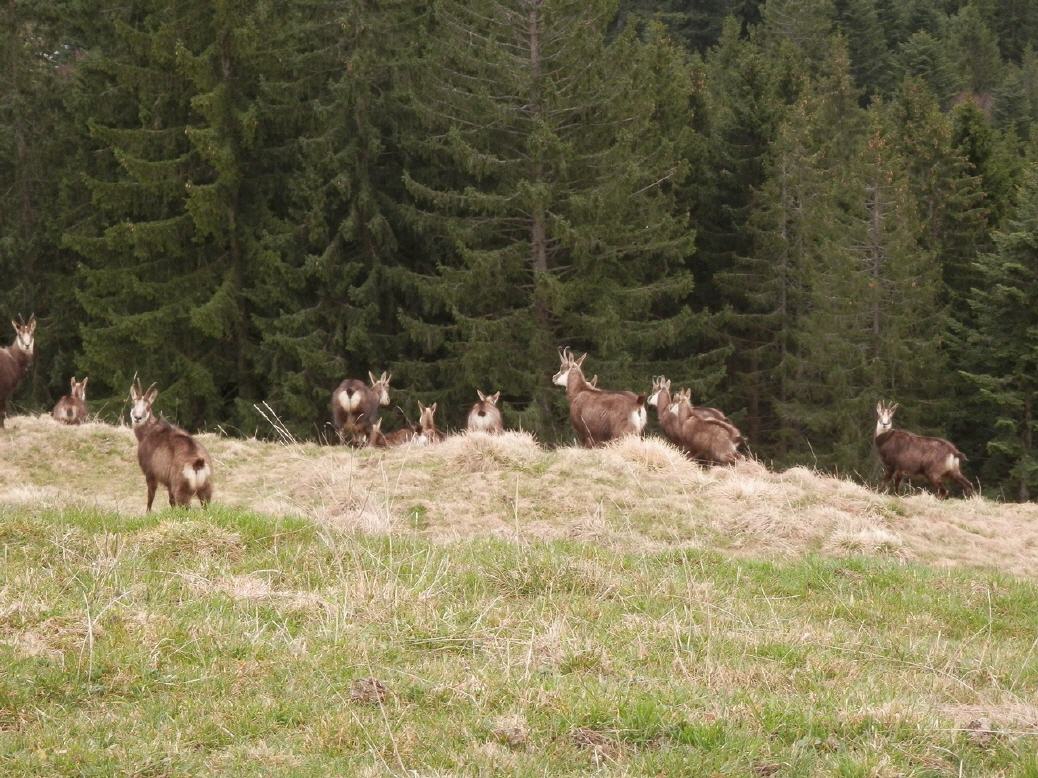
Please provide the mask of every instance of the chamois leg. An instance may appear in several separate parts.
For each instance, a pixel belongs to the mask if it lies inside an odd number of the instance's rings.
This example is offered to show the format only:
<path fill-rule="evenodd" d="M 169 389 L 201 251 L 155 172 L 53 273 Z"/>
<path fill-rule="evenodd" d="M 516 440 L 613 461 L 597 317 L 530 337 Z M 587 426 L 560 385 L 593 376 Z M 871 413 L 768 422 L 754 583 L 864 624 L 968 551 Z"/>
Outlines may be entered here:
<path fill-rule="evenodd" d="M 6 407 L 7 402 L 5 398 L 4 400 L 0 400 L 0 429 L 3 429 L 5 427 Z"/>
<path fill-rule="evenodd" d="M 147 489 L 147 512 L 151 512 L 157 488 L 157 480 L 153 477 L 149 476 L 146 477 Z"/>
<path fill-rule="evenodd" d="M 967 498 L 972 496 L 974 490 L 972 483 L 961 474 L 961 472 L 955 471 L 950 474 L 954 481 L 959 484 L 963 492 L 963 496 Z"/>
<path fill-rule="evenodd" d="M 895 468 L 891 467 L 886 467 L 883 479 L 883 485 L 889 490 L 893 489 L 896 493 L 896 487 L 893 482 L 895 472 Z"/>
<path fill-rule="evenodd" d="M 190 484 L 185 481 L 182 481 L 176 485 L 175 491 L 172 487 L 170 493 L 170 502 L 171 506 L 190 507 L 192 497 L 195 493 Z"/>
<path fill-rule="evenodd" d="M 196 493 L 202 506 L 205 507 L 210 503 L 212 496 L 212 485 L 208 481 L 200 487 Z"/>
<path fill-rule="evenodd" d="M 938 499 L 944 499 L 947 495 L 947 491 L 944 486 L 942 480 L 943 476 L 928 476 L 931 485 L 935 492 Z"/>

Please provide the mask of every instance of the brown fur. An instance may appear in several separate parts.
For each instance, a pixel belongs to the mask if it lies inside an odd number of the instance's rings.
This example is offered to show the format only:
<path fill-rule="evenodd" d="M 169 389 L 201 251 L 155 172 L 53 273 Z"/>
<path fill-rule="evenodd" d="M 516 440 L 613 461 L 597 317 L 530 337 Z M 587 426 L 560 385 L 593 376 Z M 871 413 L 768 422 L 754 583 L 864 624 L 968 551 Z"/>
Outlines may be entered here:
<path fill-rule="evenodd" d="M 31 366 L 34 356 L 34 339 L 36 328 L 36 320 L 34 314 L 27 323 L 11 322 L 16 334 L 15 341 L 8 347 L 0 349 L 0 428 L 4 427 L 8 403 Z M 21 347 L 27 339 L 30 346 L 28 350 Z"/>
<path fill-rule="evenodd" d="M 373 424 L 378 420 L 380 406 L 389 405 L 389 396 L 388 392 L 391 375 L 383 372 L 379 379 L 369 372 L 370 386 L 357 379 L 345 379 L 333 392 L 331 402 L 331 410 L 334 426 L 340 441 L 345 444 L 362 445 L 369 442 Z"/>
<path fill-rule="evenodd" d="M 426 443 L 437 443 L 443 440 L 445 436 L 437 427 L 434 416 L 437 409 L 437 403 L 435 402 L 430 406 L 425 406 L 419 401 L 420 418 L 419 423 L 420 430 L 419 437 Z"/>
<path fill-rule="evenodd" d="M 415 441 L 420 432 L 410 425 L 400 429 L 387 433 L 382 433 L 381 428 L 382 419 L 378 419 L 373 425 L 368 440 L 368 446 L 380 448 L 399 446 Z"/>
<path fill-rule="evenodd" d="M 874 440 L 877 453 L 884 468 L 884 483 L 892 483 L 895 491 L 899 488 L 902 478 L 923 477 L 928 481 L 939 498 L 948 497 L 948 491 L 944 484 L 945 479 L 950 478 L 959 484 L 966 498 L 973 493 L 973 486 L 961 471 L 961 462 L 968 459 L 951 441 L 936 437 L 923 436 L 890 427 L 881 431 L 878 424 Z M 890 423 L 897 404 L 888 407 L 879 402 L 876 409 L 878 418 L 887 412 Z"/>
<path fill-rule="evenodd" d="M 582 446 L 590 448 L 629 434 L 641 436 L 647 417 L 645 406 L 646 397 L 632 392 L 603 390 L 592 386 L 583 376 L 582 364 L 587 354 L 575 359 L 567 348 L 560 351 L 560 369 L 553 379 L 553 383 L 560 386 L 565 379 L 566 394 L 570 404 L 570 421 Z"/>
<path fill-rule="evenodd" d="M 657 410 L 657 418 L 661 429 L 665 437 L 674 444 L 680 445 L 679 431 L 681 420 L 677 414 L 671 412 L 671 407 L 673 400 L 670 390 L 671 386 L 671 381 L 662 376 L 654 378 L 652 390 L 647 401 L 650 406 L 655 406 Z"/>
<path fill-rule="evenodd" d="M 158 484 L 166 485 L 171 506 L 189 506 L 195 495 L 205 507 L 211 500 L 213 491 L 211 458 L 205 448 L 183 429 L 153 415 L 152 406 L 159 391 L 153 387 L 143 393 L 138 382 L 131 389 L 131 399 L 134 404 L 131 410 L 131 419 L 138 444 L 138 461 L 146 480 L 147 490 L 147 511 L 151 511 Z"/>
<path fill-rule="evenodd" d="M 680 425 L 678 432 L 679 445 L 689 456 L 709 464 L 730 465 L 738 460 L 738 443 L 740 439 L 737 432 L 731 425 L 712 418 L 702 418 L 693 414 L 688 416 Z"/>
<path fill-rule="evenodd" d="M 741 445 L 746 442 L 740 431 L 728 418 L 725 414 L 716 408 L 697 406 L 691 404 L 691 390 L 684 389 L 676 393 L 672 410 L 681 423 L 693 417 L 703 421 L 710 421 L 725 426 L 737 446 Z"/>
<path fill-rule="evenodd" d="M 60 423 L 71 425 L 78 425 L 87 420 L 86 389 L 89 378 L 85 377 L 82 382 L 77 382 L 73 376 L 70 383 L 70 394 L 61 397 L 52 411 L 53 418 Z"/>
<path fill-rule="evenodd" d="M 497 407 L 500 391 L 490 395 L 485 395 L 477 389 L 478 400 L 472 407 L 467 419 L 467 430 L 485 432 L 493 434 L 499 434 L 503 432 L 503 421 L 501 413 Z"/>

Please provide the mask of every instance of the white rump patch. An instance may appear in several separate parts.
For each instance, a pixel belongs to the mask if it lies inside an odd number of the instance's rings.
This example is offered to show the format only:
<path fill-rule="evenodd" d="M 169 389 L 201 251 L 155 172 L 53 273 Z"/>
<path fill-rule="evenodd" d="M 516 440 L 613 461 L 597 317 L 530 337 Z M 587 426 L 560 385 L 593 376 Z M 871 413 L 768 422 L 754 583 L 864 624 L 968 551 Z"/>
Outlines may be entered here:
<path fill-rule="evenodd" d="M 960 465 L 960 461 L 958 457 L 950 453 L 946 458 L 946 467 L 948 471 L 957 471 Z"/>
<path fill-rule="evenodd" d="M 361 397 L 361 393 L 357 392 L 350 396 L 344 391 L 339 393 L 338 401 L 341 407 L 347 412 L 354 412 L 360 409 L 362 399 Z"/>
<path fill-rule="evenodd" d="M 643 430 L 647 422 L 647 414 L 644 406 L 639 406 L 639 408 L 631 414 L 630 418 L 631 422 L 636 428 L 639 433 Z"/>
<path fill-rule="evenodd" d="M 183 467 L 182 473 L 185 479 L 193 491 L 197 491 L 200 487 L 204 485 L 211 473 L 208 463 L 204 465 L 201 469 L 195 470 L 193 464 L 189 463 Z"/>

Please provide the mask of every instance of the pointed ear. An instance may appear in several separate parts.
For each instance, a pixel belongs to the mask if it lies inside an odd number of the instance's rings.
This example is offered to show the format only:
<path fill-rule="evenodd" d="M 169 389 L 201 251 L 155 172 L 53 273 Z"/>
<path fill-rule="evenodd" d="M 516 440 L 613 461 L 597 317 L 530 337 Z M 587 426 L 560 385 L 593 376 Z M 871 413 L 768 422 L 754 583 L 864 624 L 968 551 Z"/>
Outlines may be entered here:
<path fill-rule="evenodd" d="M 875 409 L 877 415 L 881 415 L 883 408 L 882 403 L 881 401 L 877 401 Z"/>
<path fill-rule="evenodd" d="M 500 391 L 496 392 L 488 398 L 492 405 L 496 405 L 499 399 L 500 395 Z"/>
<path fill-rule="evenodd" d="M 369 377 L 369 380 L 372 385 L 376 384 L 378 380 L 374 374 L 373 372 L 369 371 L 368 373 Z"/>
<path fill-rule="evenodd" d="M 149 406 L 153 404 L 159 393 L 159 391 L 155 385 L 151 386 L 144 396 L 144 400 Z"/>
<path fill-rule="evenodd" d="M 479 401 L 484 402 L 488 399 L 487 398 L 481 390 L 477 389 L 477 395 L 479 399 Z"/>
<path fill-rule="evenodd" d="M 18 323 L 14 320 L 12 318 L 11 323 L 11 324 L 14 329 L 16 333 L 19 333 L 20 331 Z"/>
<path fill-rule="evenodd" d="M 431 412 L 434 414 L 436 413 L 438 403 L 434 402 L 430 407 Z"/>
<path fill-rule="evenodd" d="M 384 370 L 381 376 L 381 380 L 387 387 L 391 381 L 392 373 Z"/>
<path fill-rule="evenodd" d="M 424 412 L 425 408 L 425 407 L 421 401 L 419 399 L 418 404 L 418 406 L 420 414 Z"/>
<path fill-rule="evenodd" d="M 75 376 L 72 376 L 70 380 L 70 388 L 74 391 L 76 387 L 77 382 Z"/>
<path fill-rule="evenodd" d="M 82 387 L 84 391 L 85 392 L 89 379 L 88 377 L 84 377 L 83 381 L 82 382 Z"/>
<path fill-rule="evenodd" d="M 578 368 L 582 366 L 583 363 L 587 357 L 587 353 L 583 353 L 579 358 L 575 360 L 575 364 Z"/>
<path fill-rule="evenodd" d="M 32 314 L 28 326 L 30 333 L 35 333 L 37 325 L 37 321 L 35 315 L 36 314 Z"/>

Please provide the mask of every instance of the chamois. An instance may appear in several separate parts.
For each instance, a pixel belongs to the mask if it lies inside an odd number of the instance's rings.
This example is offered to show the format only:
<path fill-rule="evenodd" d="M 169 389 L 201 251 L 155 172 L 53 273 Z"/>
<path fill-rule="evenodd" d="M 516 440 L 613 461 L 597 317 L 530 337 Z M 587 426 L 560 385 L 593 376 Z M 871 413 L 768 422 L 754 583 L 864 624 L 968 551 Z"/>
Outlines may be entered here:
<path fill-rule="evenodd" d="M 437 409 L 437 403 L 435 402 L 430 406 L 425 406 L 419 401 L 418 405 L 420 413 L 419 425 L 420 429 L 417 442 L 423 445 L 428 444 L 437 443 L 443 440 L 445 436 L 436 426 L 434 415 Z"/>
<path fill-rule="evenodd" d="M 154 384 L 146 392 L 142 391 L 138 380 L 130 389 L 131 402 L 130 417 L 134 433 L 138 442 L 138 461 L 147 483 L 147 512 L 151 511 L 158 483 L 167 486 L 170 506 L 188 506 L 196 494 L 204 507 L 210 502 L 213 490 L 211 460 L 205 448 L 183 429 L 153 415 L 152 406 L 159 393 Z"/>
<path fill-rule="evenodd" d="M 387 433 L 382 433 L 381 428 L 382 419 L 381 418 L 373 423 L 368 440 L 368 446 L 373 447 L 382 448 L 403 445 L 413 442 L 417 439 L 419 433 L 413 426 L 409 425 L 397 430 Z"/>
<path fill-rule="evenodd" d="M 660 422 L 666 436 L 692 458 L 711 464 L 733 464 L 738 458 L 737 448 L 743 439 L 739 431 L 717 409 L 703 409 L 691 407 L 689 390 L 683 390 L 678 392 L 665 411 L 660 412 Z M 659 401 L 669 394 L 669 383 L 661 377 L 654 383 L 658 410 L 661 406 Z M 722 417 L 715 419 L 714 412 Z"/>
<path fill-rule="evenodd" d="M 575 359 L 569 349 L 560 349 L 560 369 L 552 378 L 554 385 L 565 387 L 570 406 L 570 420 L 581 444 L 589 448 L 629 434 L 641 436 L 647 420 L 645 405 L 646 396 L 626 391 L 610 391 L 593 388 L 584 377 L 582 366 L 587 354 Z"/>
<path fill-rule="evenodd" d="M 711 421 L 725 427 L 733 437 L 737 447 L 745 443 L 745 439 L 737 428 L 724 413 L 715 408 L 695 406 L 691 402 L 691 390 L 686 388 L 679 391 L 674 395 L 674 401 L 670 411 L 683 423 L 688 419 L 692 417 L 705 421 Z"/>
<path fill-rule="evenodd" d="M 955 445 L 946 439 L 918 435 L 907 431 L 893 428 L 892 419 L 899 404 L 887 405 L 878 401 L 876 407 L 877 421 L 874 439 L 876 450 L 885 471 L 884 482 L 892 482 L 895 491 L 899 488 L 902 478 L 926 477 L 939 498 L 948 497 L 948 491 L 943 482 L 945 478 L 950 478 L 961 486 L 964 496 L 969 497 L 973 492 L 972 484 L 961 473 L 961 463 L 968 459 Z"/>
<path fill-rule="evenodd" d="M 0 349 L 0 429 L 5 426 L 7 403 L 28 371 L 34 357 L 34 338 L 37 324 L 34 313 L 27 324 L 19 317 L 21 323 L 11 322 L 16 334 L 14 342 L 8 347 Z"/>
<path fill-rule="evenodd" d="M 497 434 L 503 432 L 503 424 L 501 412 L 496 406 L 500 396 L 500 391 L 490 395 L 485 395 L 482 391 L 476 390 L 479 400 L 472 406 L 467 419 L 467 430 Z"/>
<path fill-rule="evenodd" d="M 389 389 L 391 374 L 384 371 L 378 379 L 369 371 L 370 387 L 357 379 L 346 379 L 333 391 L 331 406 L 334 427 L 341 443 L 351 443 L 358 446 L 363 445 L 369 440 L 372 426 L 379 417 L 379 406 L 388 406 L 390 402 Z"/>
<path fill-rule="evenodd" d="M 61 423 L 71 425 L 78 425 L 84 422 L 87 417 L 86 392 L 88 377 L 84 378 L 82 382 L 78 382 L 73 375 L 70 382 L 70 394 L 62 396 L 56 404 L 52 412 L 53 419 Z"/>
<path fill-rule="evenodd" d="M 657 409 L 657 418 L 665 437 L 674 444 L 681 445 L 678 435 L 680 424 L 683 419 L 676 414 L 671 412 L 672 397 L 670 392 L 671 384 L 670 380 L 661 375 L 654 378 L 651 392 L 647 399 L 646 404 Z"/>

